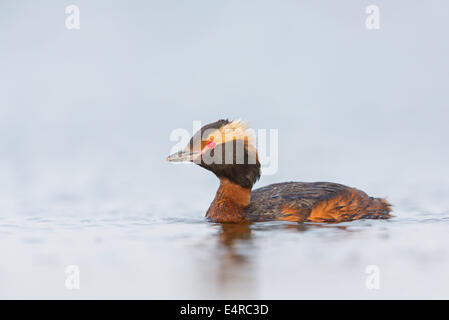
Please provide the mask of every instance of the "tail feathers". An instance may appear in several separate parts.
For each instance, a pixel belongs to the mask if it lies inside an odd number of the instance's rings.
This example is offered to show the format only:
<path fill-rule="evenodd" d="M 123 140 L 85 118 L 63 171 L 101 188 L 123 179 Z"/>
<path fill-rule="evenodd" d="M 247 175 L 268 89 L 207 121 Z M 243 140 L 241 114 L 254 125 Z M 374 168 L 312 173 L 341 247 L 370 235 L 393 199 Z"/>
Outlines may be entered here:
<path fill-rule="evenodd" d="M 362 219 L 386 219 L 391 217 L 391 205 L 384 199 L 370 197 L 360 190 L 354 189 L 350 190 L 339 194 L 327 200 L 321 202 L 312 209 L 307 220 L 315 222 L 341 222 Z"/>
<path fill-rule="evenodd" d="M 363 218 L 379 219 L 383 219 L 391 217 L 391 204 L 386 200 L 382 198 L 371 198 L 371 203 L 366 209 L 365 215 Z"/>

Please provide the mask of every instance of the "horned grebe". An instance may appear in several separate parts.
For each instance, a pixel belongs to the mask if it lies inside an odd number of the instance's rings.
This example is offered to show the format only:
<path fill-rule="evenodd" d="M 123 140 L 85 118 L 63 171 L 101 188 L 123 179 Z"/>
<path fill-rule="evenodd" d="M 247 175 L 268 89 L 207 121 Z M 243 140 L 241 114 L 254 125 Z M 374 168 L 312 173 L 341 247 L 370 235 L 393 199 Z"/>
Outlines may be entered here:
<path fill-rule="evenodd" d="M 327 182 L 288 182 L 273 184 L 251 191 L 254 184 L 260 177 L 260 165 L 253 137 L 249 132 L 246 124 L 239 120 L 232 121 L 220 120 L 203 127 L 192 137 L 188 145 L 182 150 L 167 157 L 168 161 L 175 162 L 188 161 L 193 162 L 214 173 L 220 179 L 220 185 L 214 199 L 205 216 L 214 222 L 233 222 L 270 221 L 279 220 L 297 222 L 322 222 L 331 223 L 349 221 L 361 219 L 385 219 L 390 217 L 391 206 L 385 199 L 369 197 L 365 192 L 339 184 Z"/>

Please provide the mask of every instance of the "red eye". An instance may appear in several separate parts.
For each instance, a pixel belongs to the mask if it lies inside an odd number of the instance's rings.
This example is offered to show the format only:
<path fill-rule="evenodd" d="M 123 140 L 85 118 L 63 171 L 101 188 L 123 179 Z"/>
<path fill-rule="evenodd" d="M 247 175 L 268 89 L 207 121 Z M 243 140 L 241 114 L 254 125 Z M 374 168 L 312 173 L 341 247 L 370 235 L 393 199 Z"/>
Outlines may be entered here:
<path fill-rule="evenodd" d="M 212 149 L 216 146 L 216 142 L 212 141 L 210 141 L 207 145 L 208 148 Z"/>

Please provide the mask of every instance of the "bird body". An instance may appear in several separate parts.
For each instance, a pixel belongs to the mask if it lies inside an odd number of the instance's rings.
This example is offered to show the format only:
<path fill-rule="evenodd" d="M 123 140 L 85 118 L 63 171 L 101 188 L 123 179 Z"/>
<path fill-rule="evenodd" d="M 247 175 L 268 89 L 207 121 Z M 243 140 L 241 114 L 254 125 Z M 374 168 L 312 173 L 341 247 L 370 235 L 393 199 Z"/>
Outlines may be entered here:
<path fill-rule="evenodd" d="M 384 219 L 389 218 L 390 206 L 384 199 L 370 197 L 364 192 L 357 189 L 334 183 L 324 182 L 307 183 L 303 182 L 287 182 L 268 185 L 251 191 L 240 187 L 228 181 L 222 181 L 216 196 L 208 210 L 206 216 L 214 221 L 224 222 L 263 221 L 276 221 L 274 220 L 297 222 L 325 222 L 329 223 L 342 222 L 363 219 Z"/>

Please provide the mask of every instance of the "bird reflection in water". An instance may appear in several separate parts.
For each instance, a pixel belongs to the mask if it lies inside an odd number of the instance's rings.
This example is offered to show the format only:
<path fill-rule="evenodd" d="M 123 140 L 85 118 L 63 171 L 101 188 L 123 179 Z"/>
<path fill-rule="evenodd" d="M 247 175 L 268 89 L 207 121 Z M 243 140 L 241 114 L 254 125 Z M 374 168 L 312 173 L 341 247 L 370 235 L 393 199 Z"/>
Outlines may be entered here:
<path fill-rule="evenodd" d="M 238 223 L 240 224 L 229 223 L 219 224 L 220 230 L 218 234 L 218 249 L 215 253 L 219 256 L 217 260 L 219 265 L 217 269 L 217 285 L 224 298 L 240 298 L 238 297 L 228 297 L 227 294 L 239 292 L 242 297 L 251 297 L 256 290 L 254 287 L 254 272 L 253 259 L 257 249 L 254 245 L 251 232 L 251 223 Z"/>
<path fill-rule="evenodd" d="M 347 226 L 316 224 L 276 223 L 271 225 L 254 223 L 224 223 L 216 225 L 220 227 L 217 237 L 218 250 L 214 250 L 211 261 L 215 261 L 219 264 L 216 269 L 216 284 L 220 292 L 220 298 L 231 298 L 235 299 L 252 297 L 257 298 L 254 293 L 258 292 L 257 287 L 257 269 L 255 263 L 256 257 L 258 253 L 258 247 L 253 235 L 254 232 L 274 232 L 279 231 L 304 232 L 321 228 L 329 228 L 347 231 Z M 235 296 L 237 291 L 240 296 Z"/>

